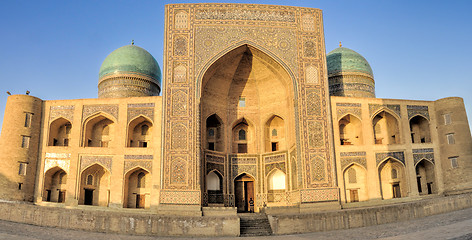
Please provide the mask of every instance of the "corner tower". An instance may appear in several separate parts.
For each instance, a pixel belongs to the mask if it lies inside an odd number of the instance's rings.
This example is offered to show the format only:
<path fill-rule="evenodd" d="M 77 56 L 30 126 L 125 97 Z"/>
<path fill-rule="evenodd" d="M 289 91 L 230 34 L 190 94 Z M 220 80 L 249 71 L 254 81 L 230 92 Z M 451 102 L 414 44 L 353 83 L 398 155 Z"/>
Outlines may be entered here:
<path fill-rule="evenodd" d="M 372 70 L 366 59 L 358 53 L 348 48 L 343 47 L 340 43 L 340 47 L 333 50 L 326 55 L 327 63 L 329 87 L 330 96 L 360 97 L 375 98 L 375 84 Z"/>
<path fill-rule="evenodd" d="M 102 64 L 99 74 L 98 95 L 99 98 L 117 98 L 132 97 L 155 96 L 159 95 L 161 88 L 161 72 L 158 63 L 151 54 L 144 49 L 133 44 L 119 48 L 108 55 Z"/>

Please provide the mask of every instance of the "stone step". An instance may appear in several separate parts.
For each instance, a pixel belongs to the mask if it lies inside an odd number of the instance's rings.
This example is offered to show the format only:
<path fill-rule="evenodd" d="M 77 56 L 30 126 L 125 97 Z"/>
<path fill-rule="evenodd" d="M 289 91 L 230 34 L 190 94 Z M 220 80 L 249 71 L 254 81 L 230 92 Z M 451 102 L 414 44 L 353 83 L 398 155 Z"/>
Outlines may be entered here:
<path fill-rule="evenodd" d="M 241 214 L 240 216 L 239 214 L 240 220 L 240 237 L 261 236 L 267 236 L 272 234 L 272 231 L 270 227 L 270 224 L 265 214 Z"/>

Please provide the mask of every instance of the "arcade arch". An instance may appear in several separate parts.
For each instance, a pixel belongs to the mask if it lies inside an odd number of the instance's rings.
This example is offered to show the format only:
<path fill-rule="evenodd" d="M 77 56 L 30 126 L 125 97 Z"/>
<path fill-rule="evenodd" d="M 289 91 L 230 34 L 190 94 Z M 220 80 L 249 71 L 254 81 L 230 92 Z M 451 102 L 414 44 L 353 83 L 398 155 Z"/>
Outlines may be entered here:
<path fill-rule="evenodd" d="M 61 117 L 51 122 L 49 129 L 49 137 L 48 146 L 69 146 L 70 137 L 71 131 L 72 126 L 69 120 L 66 119 Z"/>

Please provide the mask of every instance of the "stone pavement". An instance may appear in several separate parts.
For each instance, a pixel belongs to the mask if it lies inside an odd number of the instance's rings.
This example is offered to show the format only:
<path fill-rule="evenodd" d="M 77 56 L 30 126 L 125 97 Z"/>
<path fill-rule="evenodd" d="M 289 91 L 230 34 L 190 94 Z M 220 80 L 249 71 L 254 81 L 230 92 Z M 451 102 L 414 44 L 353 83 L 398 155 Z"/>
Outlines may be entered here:
<path fill-rule="evenodd" d="M 429 240 L 440 239 L 465 240 L 472 239 L 472 208 L 408 221 L 353 229 L 293 235 L 288 235 L 261 237 L 238 238 L 234 237 L 222 238 L 188 238 L 166 237 L 135 236 L 89 232 L 54 228 L 42 227 L 18 223 L 14 223 L 5 221 L 0 221 L 0 239 L 38 240 L 73 239 L 83 240 L 102 239 L 111 240 L 128 239 L 133 240 L 138 239 L 149 240 L 153 239 L 168 240 L 188 239 L 197 240 L 215 240 L 222 239 L 226 240 L 257 239 L 273 239 L 296 240 L 315 239 L 319 240 L 338 239 L 382 239 L 386 240 L 413 239 L 425 239 Z"/>

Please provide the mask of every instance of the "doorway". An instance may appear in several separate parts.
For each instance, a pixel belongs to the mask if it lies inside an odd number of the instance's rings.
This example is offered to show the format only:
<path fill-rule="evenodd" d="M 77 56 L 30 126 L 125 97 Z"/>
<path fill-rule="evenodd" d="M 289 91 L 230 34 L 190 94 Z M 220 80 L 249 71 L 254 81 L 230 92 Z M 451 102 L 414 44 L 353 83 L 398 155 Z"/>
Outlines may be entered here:
<path fill-rule="evenodd" d="M 356 189 L 351 189 L 350 192 L 350 202 L 359 202 L 358 190 Z"/>
<path fill-rule="evenodd" d="M 65 191 L 59 191 L 58 201 L 59 203 L 63 203 L 65 200 Z"/>
<path fill-rule="evenodd" d="M 145 195 L 143 194 L 137 194 L 136 197 L 136 208 L 145 208 Z"/>
<path fill-rule="evenodd" d="M 91 189 L 84 189 L 84 205 L 93 205 L 93 191 L 95 190 Z"/>
<path fill-rule="evenodd" d="M 254 192 L 254 179 L 248 175 L 246 174 L 242 174 L 236 178 L 234 182 L 235 190 L 235 203 L 238 212 L 254 212 L 254 205 L 255 201 Z"/>
<path fill-rule="evenodd" d="M 398 183 L 394 183 L 393 185 L 392 183 L 393 193 L 393 198 L 401 198 L 400 184 Z"/>

